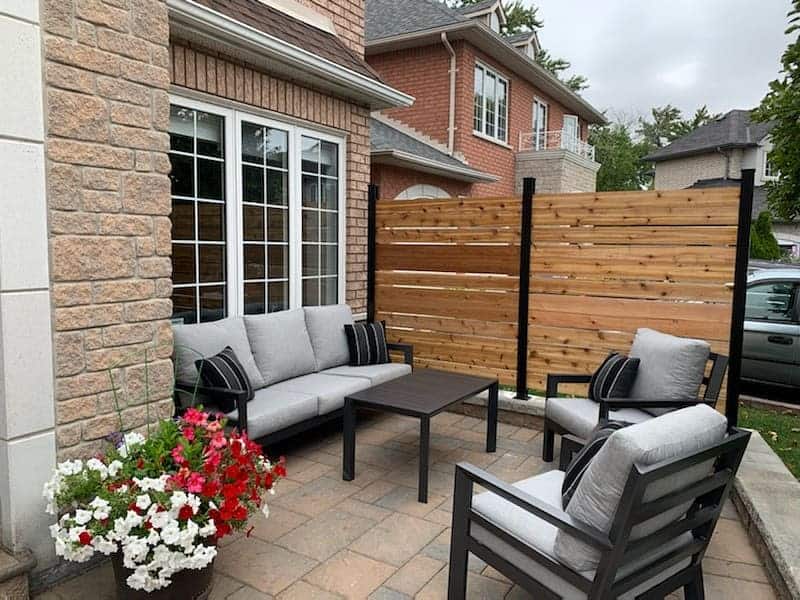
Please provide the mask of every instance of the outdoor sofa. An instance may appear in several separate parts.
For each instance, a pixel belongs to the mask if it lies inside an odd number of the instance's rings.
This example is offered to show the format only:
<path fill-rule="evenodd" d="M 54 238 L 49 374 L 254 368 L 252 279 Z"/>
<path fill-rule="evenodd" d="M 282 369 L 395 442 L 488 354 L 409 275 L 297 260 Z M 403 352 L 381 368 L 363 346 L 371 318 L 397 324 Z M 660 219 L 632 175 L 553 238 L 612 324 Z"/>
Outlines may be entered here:
<path fill-rule="evenodd" d="M 351 307 L 343 304 L 300 308 L 259 315 L 248 315 L 199 324 L 178 324 L 173 326 L 175 352 L 177 409 L 181 410 L 190 402 L 202 402 L 205 406 L 217 404 L 228 398 L 237 408 L 226 413 L 228 420 L 261 444 L 272 443 L 342 416 L 345 396 L 410 373 L 413 365 L 413 347 L 405 344 L 388 344 L 390 351 L 402 351 L 405 362 L 360 366 L 349 366 L 349 350 L 343 325 L 354 323 Z M 213 356 L 227 347 L 232 348 L 255 390 L 254 398 L 247 403 L 247 391 L 206 387 L 202 385 L 195 363 L 198 359 Z"/>
<path fill-rule="evenodd" d="M 615 431 L 590 461 L 566 506 L 562 494 L 563 470 L 552 470 L 511 485 L 472 465 L 463 462 L 456 467 L 451 546 L 448 600 L 465 600 L 468 554 L 473 553 L 537 598 L 573 600 L 660 600 L 683 586 L 686 600 L 704 599 L 702 560 L 743 455 L 751 433 L 728 427 L 725 417 L 703 404 L 668 413 Z M 476 485 L 488 491 L 473 497 Z"/>
<path fill-rule="evenodd" d="M 546 395 L 542 458 L 547 462 L 553 461 L 555 435 L 571 435 L 584 441 L 600 421 L 609 419 L 631 423 L 643 422 L 668 411 L 703 403 L 713 407 L 719 396 L 728 362 L 727 356 L 710 352 L 710 347 L 705 341 L 678 337 L 641 327 L 637 332 L 628 355 L 641 360 L 629 398 L 596 398 L 559 396 L 559 386 L 563 384 L 589 384 L 593 377 L 589 374 L 547 374 Z M 570 439 L 562 436 L 562 457 L 569 458 L 570 453 L 565 453 L 565 444 L 569 449 Z M 699 397 L 700 385 L 705 385 L 704 393 Z"/>

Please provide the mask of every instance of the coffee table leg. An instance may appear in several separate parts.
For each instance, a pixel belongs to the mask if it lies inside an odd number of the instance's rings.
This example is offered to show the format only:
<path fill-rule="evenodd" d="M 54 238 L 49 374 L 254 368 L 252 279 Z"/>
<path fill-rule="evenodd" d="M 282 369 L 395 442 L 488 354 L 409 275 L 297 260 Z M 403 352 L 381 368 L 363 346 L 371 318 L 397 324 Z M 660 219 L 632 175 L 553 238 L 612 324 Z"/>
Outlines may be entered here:
<path fill-rule="evenodd" d="M 489 389 L 489 394 L 487 412 L 487 428 L 486 451 L 491 453 L 496 451 L 497 428 L 498 408 L 498 403 L 499 383 L 495 382 Z"/>
<path fill-rule="evenodd" d="M 353 481 L 355 474 L 355 442 L 356 412 L 354 402 L 349 398 L 345 398 L 343 425 L 343 480 L 348 481 Z"/>
<path fill-rule="evenodd" d="M 429 450 L 430 438 L 430 419 L 427 417 L 422 417 L 420 421 L 420 445 L 419 468 L 418 501 L 422 503 L 427 503 L 428 495 Z"/>

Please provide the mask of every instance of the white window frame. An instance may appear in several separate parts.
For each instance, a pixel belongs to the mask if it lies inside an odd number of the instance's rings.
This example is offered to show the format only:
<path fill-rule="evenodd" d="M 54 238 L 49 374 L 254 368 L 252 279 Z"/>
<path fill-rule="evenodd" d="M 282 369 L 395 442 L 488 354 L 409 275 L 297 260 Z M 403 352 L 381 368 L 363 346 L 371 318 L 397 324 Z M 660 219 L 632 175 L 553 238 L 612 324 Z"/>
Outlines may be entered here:
<path fill-rule="evenodd" d="M 178 94 L 170 93 L 170 104 L 221 116 L 225 119 L 224 141 L 225 145 L 225 178 L 226 260 L 227 316 L 239 316 L 244 314 L 244 299 L 243 286 L 244 276 L 241 162 L 241 121 L 288 131 L 289 154 L 288 158 L 289 210 L 289 309 L 302 307 L 302 276 L 301 269 L 302 245 L 302 206 L 301 139 L 303 135 L 338 144 L 338 303 L 344 303 L 346 291 L 346 249 L 347 245 L 346 216 L 347 211 L 346 184 L 346 134 L 337 135 L 314 128 L 313 124 L 301 125 L 289 120 L 284 121 L 258 114 L 257 110 L 234 109 Z"/>
<path fill-rule="evenodd" d="M 538 150 L 547 149 L 547 139 L 549 112 L 549 105 L 543 100 L 535 96 L 533 106 L 533 129 L 534 139 L 533 141 L 534 149 Z M 540 108 L 544 113 L 544 117 L 541 132 L 538 128 L 539 122 L 538 117 Z M 539 137 L 541 134 L 541 145 Z"/>
<path fill-rule="evenodd" d="M 480 61 L 476 61 L 472 76 L 478 68 L 483 69 L 483 83 L 481 107 L 481 124 L 482 130 L 478 130 L 474 129 L 474 116 L 473 119 L 473 133 L 477 136 L 498 143 L 505 145 L 507 144 L 509 135 L 509 120 L 508 116 L 510 101 L 510 84 L 508 79 L 502 75 L 496 70 L 486 65 Z M 494 131 L 494 135 L 486 134 L 487 122 L 487 114 L 486 91 L 487 74 L 491 74 L 495 79 L 496 84 L 495 91 L 495 107 L 493 125 Z M 498 108 L 499 103 L 496 91 L 501 86 L 497 85 L 502 81 L 505 85 L 506 92 L 504 112 L 505 124 L 505 135 L 501 138 L 497 136 L 498 125 L 500 118 L 500 112 Z M 474 88 L 473 90 L 473 112 L 474 110 Z"/>
<path fill-rule="evenodd" d="M 771 150 L 763 149 L 763 164 L 762 175 L 764 180 L 772 181 L 777 180 L 779 176 L 777 172 L 773 174 L 769 168 L 770 164 L 769 157 Z"/>

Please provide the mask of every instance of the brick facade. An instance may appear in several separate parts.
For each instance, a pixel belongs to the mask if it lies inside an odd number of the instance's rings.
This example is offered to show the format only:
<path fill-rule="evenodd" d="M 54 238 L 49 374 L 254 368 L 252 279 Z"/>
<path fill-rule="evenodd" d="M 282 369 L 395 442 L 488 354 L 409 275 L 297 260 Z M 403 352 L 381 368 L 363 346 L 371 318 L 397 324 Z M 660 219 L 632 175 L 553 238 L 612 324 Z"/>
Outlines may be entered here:
<path fill-rule="evenodd" d="M 346 252 L 346 301 L 357 314 L 366 310 L 367 190 L 370 179 L 369 156 L 369 110 L 345 100 L 270 75 L 254 67 L 242 64 L 224 56 L 198 48 L 184 41 L 175 41 L 172 45 L 171 78 L 175 86 L 204 92 L 324 126 L 338 129 L 347 133 L 347 161 L 346 182 L 347 206 L 346 225 L 347 229 Z"/>
<path fill-rule="evenodd" d="M 723 153 L 715 152 L 663 161 L 656 163 L 655 168 L 654 189 L 680 189 L 692 186 L 697 180 L 728 177 L 729 178 L 741 178 L 742 160 L 743 150 L 730 150 L 727 157 Z"/>
<path fill-rule="evenodd" d="M 416 184 L 422 184 L 435 186 L 444 190 L 452 197 L 467 196 L 471 194 L 472 184 L 467 182 L 459 181 L 435 175 L 389 165 L 379 165 L 373 164 L 371 171 L 371 183 L 378 185 L 381 199 L 394 199 L 404 190 Z"/>
<path fill-rule="evenodd" d="M 42 0 L 45 84 L 46 134 L 51 277 L 55 364 L 56 434 L 59 459 L 88 455 L 100 450 L 104 436 L 122 427 L 129 429 L 145 426 L 148 413 L 152 420 L 172 414 L 172 346 L 171 327 L 170 194 L 168 149 L 169 87 L 168 19 L 165 0 L 134 0 L 127 2 L 92 0 Z M 151 406 L 145 406 L 144 381 L 149 380 Z M 109 369 L 120 392 L 115 400 Z M 120 402 L 121 416 L 115 412 L 115 402 Z"/>
<path fill-rule="evenodd" d="M 513 194 L 515 185 L 515 156 L 521 133 L 530 133 L 533 128 L 533 98 L 539 98 L 548 104 L 548 130 L 561 130 L 566 109 L 538 90 L 528 82 L 501 65 L 468 42 L 458 41 L 453 43 L 457 67 L 456 86 L 454 151 L 463 154 L 470 167 L 499 176 L 499 181 L 491 183 L 475 183 L 469 192 L 474 195 L 500 195 Z M 444 144 L 448 142 L 449 82 L 450 56 L 442 43 L 400 50 L 369 56 L 368 61 L 387 83 L 412 95 L 416 98 L 414 106 L 386 111 L 391 116 Z M 508 133 L 506 144 L 498 143 L 476 136 L 473 132 L 473 109 L 474 65 L 479 60 L 509 80 Z M 588 127 L 585 119 L 579 119 L 582 140 L 588 136 Z"/>

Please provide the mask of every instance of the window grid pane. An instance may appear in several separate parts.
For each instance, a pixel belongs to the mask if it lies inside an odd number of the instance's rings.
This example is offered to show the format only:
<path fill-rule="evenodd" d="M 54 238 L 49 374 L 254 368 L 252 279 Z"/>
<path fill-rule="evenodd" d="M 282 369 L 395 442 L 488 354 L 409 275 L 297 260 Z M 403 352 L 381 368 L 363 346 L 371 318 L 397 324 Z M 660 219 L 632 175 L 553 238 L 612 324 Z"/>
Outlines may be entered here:
<path fill-rule="evenodd" d="M 483 70 L 481 67 L 476 65 L 474 77 L 474 102 L 473 125 L 474 130 L 481 132 L 483 131 Z"/>
<path fill-rule="evenodd" d="M 173 105 L 170 112 L 171 185 L 173 200 L 172 224 L 173 228 L 173 318 L 189 323 L 217 320 L 227 315 L 227 291 L 225 201 L 225 177 L 224 118 L 213 114 Z"/>

